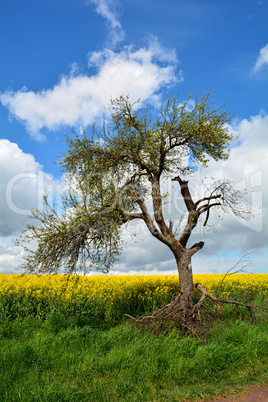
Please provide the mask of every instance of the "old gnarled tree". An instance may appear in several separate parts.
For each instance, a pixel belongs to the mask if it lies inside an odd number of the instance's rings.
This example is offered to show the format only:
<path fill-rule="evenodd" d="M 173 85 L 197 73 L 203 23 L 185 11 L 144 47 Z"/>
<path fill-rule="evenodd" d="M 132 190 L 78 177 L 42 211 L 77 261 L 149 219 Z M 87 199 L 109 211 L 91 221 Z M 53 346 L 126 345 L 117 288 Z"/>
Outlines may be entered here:
<path fill-rule="evenodd" d="M 208 222 L 211 209 L 232 208 L 234 213 L 241 214 L 239 206 L 239 193 L 233 189 L 229 182 L 217 182 L 208 195 L 195 201 L 192 197 L 185 178 L 194 170 L 193 165 L 206 166 L 210 157 L 217 161 L 228 159 L 228 148 L 233 138 L 227 127 L 230 117 L 223 107 L 215 108 L 209 94 L 205 94 L 200 100 L 196 100 L 194 108 L 189 109 L 187 101 L 180 105 L 177 98 L 171 98 L 163 107 L 155 120 L 125 96 L 111 102 L 111 121 L 99 133 L 94 126 L 91 135 L 76 135 L 71 139 L 67 139 L 68 148 L 60 160 L 61 169 L 67 174 L 72 183 L 73 190 L 63 197 L 62 209 L 59 215 L 47 202 L 44 210 L 34 212 L 32 217 L 42 222 L 41 226 L 28 226 L 27 231 L 23 238 L 24 246 L 28 252 L 24 266 L 28 272 L 45 273 L 87 271 L 95 266 L 107 272 L 121 250 L 120 235 L 129 222 L 135 220 L 143 220 L 150 233 L 172 251 L 178 268 L 180 288 L 180 293 L 176 299 L 177 319 L 180 327 L 188 331 L 190 327 L 189 322 L 193 320 L 207 295 L 200 284 L 195 284 L 202 294 L 201 301 L 194 306 L 193 295 L 193 283 L 191 259 L 204 245 L 203 240 L 193 245 L 189 244 L 191 233 L 202 218 L 204 226 Z M 167 222 L 164 216 L 161 183 L 163 177 L 173 180 L 179 187 L 186 207 L 187 221 L 178 236 L 174 233 L 172 222 Z M 30 250 L 27 244 L 35 240 L 38 245 L 36 250 Z M 153 204 L 153 214 L 148 213 L 148 200 Z"/>

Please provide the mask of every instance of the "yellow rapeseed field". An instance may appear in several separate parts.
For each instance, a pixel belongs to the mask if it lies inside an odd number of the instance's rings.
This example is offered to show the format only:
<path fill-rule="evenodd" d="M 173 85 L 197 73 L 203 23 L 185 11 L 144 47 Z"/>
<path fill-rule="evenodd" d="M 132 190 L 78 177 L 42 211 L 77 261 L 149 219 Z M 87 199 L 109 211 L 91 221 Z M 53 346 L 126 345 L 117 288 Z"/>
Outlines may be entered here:
<path fill-rule="evenodd" d="M 100 275 L 94 276 L 78 276 L 54 275 L 50 276 L 44 275 L 40 276 L 32 275 L 10 275 L 0 274 L 0 307 L 10 314 L 20 314 L 23 310 L 24 314 L 32 313 L 41 315 L 53 311 L 64 313 L 76 312 L 81 313 L 96 309 L 105 311 L 105 315 L 116 312 L 121 314 L 138 312 L 158 306 L 165 302 L 169 302 L 172 296 L 178 292 L 179 286 L 178 275 L 153 275 L 149 276 L 143 275 L 109 276 Z M 199 282 L 215 295 L 224 298 L 241 297 L 246 298 L 252 294 L 268 297 L 268 274 L 235 274 L 225 276 L 221 274 L 205 274 L 203 275 L 194 275 L 194 282 Z"/>

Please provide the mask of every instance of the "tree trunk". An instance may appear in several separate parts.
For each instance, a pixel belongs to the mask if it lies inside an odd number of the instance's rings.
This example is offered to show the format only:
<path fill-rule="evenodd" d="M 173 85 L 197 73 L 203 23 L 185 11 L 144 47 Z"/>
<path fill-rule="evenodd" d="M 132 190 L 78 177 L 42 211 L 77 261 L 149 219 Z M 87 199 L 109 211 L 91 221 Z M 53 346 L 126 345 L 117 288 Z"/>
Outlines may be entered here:
<path fill-rule="evenodd" d="M 179 277 L 179 282 L 180 296 L 178 300 L 179 304 L 180 316 L 179 320 L 182 328 L 188 328 L 188 324 L 192 321 L 192 315 L 194 306 L 193 297 L 193 279 L 192 275 L 191 254 L 190 250 L 185 249 L 181 250 L 174 250 L 173 253 L 175 257 L 178 269 Z"/>
<path fill-rule="evenodd" d="M 198 337 L 198 329 L 196 323 L 196 306 L 194 305 L 193 288 L 194 288 L 193 281 L 191 261 L 192 256 L 203 247 L 204 243 L 201 241 L 195 244 L 189 249 L 185 248 L 181 243 L 172 236 L 166 243 L 172 252 L 175 258 L 177 264 L 179 276 L 179 292 L 173 300 L 168 304 L 158 309 L 150 315 L 146 315 L 141 317 L 135 318 L 125 314 L 129 318 L 134 321 L 139 325 L 151 325 L 151 332 L 156 332 L 169 330 L 175 326 L 179 329 L 186 335 L 194 335 Z M 202 294 L 202 303 L 204 298 Z M 207 298 L 207 292 L 205 296 Z"/>

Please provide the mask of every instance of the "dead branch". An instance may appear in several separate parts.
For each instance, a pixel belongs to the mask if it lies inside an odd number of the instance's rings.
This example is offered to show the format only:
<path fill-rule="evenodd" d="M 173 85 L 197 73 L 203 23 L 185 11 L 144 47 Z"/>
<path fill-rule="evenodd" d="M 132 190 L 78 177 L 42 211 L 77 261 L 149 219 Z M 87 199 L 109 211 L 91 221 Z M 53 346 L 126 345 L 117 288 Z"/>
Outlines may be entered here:
<path fill-rule="evenodd" d="M 132 321 L 134 321 L 136 325 L 140 326 L 149 325 L 153 325 L 152 332 L 155 333 L 161 331 L 165 326 L 166 322 L 173 322 L 178 323 L 180 316 L 180 310 L 181 310 L 179 301 L 180 297 L 179 293 L 170 303 L 157 310 L 151 315 L 146 315 L 135 318 L 127 314 L 123 314 L 127 317 Z"/>
<path fill-rule="evenodd" d="M 218 305 L 219 310 L 221 309 L 219 305 L 221 303 L 230 304 L 238 306 L 242 306 L 246 308 L 252 312 L 252 310 L 256 310 L 263 315 L 268 318 L 268 313 L 264 312 L 263 309 L 267 308 L 268 310 L 268 302 L 258 305 L 251 304 L 230 300 L 218 298 L 210 294 L 205 287 L 204 287 L 199 283 L 197 283 L 193 285 L 196 288 L 200 291 L 202 295 L 200 300 L 199 301 L 194 307 L 194 312 L 199 311 L 202 306 L 204 303 L 207 297 L 209 298 Z"/>

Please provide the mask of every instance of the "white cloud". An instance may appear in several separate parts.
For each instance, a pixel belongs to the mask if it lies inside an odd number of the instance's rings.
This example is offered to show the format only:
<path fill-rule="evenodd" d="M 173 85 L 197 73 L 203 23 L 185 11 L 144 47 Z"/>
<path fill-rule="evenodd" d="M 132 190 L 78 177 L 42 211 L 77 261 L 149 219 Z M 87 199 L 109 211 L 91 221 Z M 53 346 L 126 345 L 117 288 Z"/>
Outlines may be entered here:
<path fill-rule="evenodd" d="M 0 192 L 1 196 L 0 213 L 1 218 L 0 223 L 0 236 L 8 236 L 17 233 L 22 229 L 26 219 L 25 211 L 37 206 L 38 196 L 36 182 L 37 173 L 41 171 L 41 167 L 34 159 L 32 155 L 23 153 L 16 144 L 4 139 L 5 140 L 0 140 L 0 171 L 1 175 Z M 20 209 L 21 214 L 17 214 Z"/>
<path fill-rule="evenodd" d="M 120 22 L 118 18 L 118 13 L 116 8 L 117 4 L 114 0 L 89 0 L 84 4 L 89 5 L 94 4 L 96 7 L 96 12 L 100 15 L 106 20 L 110 33 L 109 38 L 112 46 L 115 46 L 118 42 L 123 40 L 125 35 Z"/>
<path fill-rule="evenodd" d="M 96 5 L 96 12 L 98 13 L 108 21 L 109 25 L 113 28 L 121 28 L 121 25 L 117 17 L 115 7 L 115 2 L 110 0 L 89 0 L 85 3 L 88 4 L 92 4 Z"/>
<path fill-rule="evenodd" d="M 55 130 L 67 125 L 73 127 L 86 126 L 102 115 L 111 98 L 124 94 L 128 94 L 132 100 L 143 99 L 158 99 L 157 93 L 161 88 L 183 80 L 181 73 L 175 74 L 176 56 L 174 50 L 165 49 L 159 45 L 156 39 L 152 39 L 148 47 L 135 50 L 130 46 L 124 48 L 121 52 L 117 53 L 107 49 L 89 54 L 89 63 L 90 67 L 94 66 L 97 70 L 96 75 L 62 76 L 59 82 L 51 89 L 44 89 L 38 92 L 28 91 L 24 88 L 16 92 L 8 91 L 1 94 L 0 99 L 2 103 L 16 119 L 22 122 L 33 137 L 38 140 L 42 140 L 44 136 L 39 132 L 44 128 Z"/>
<path fill-rule="evenodd" d="M 0 197 L 1 201 L 0 206 L 0 272 L 9 273 L 14 273 L 16 268 L 22 263 L 23 252 L 21 248 L 13 245 L 12 239 L 16 238 L 25 228 L 27 223 L 35 223 L 28 218 L 31 210 L 41 206 L 43 199 L 43 195 L 47 194 L 50 200 L 59 201 L 59 195 L 67 189 L 67 185 L 64 181 L 64 176 L 61 181 L 56 181 L 49 175 L 44 172 L 41 165 L 37 162 L 31 154 L 26 154 L 15 144 L 6 139 L 0 139 Z"/>
<path fill-rule="evenodd" d="M 8 274 L 9 273 L 20 273 L 17 269 L 22 262 L 23 258 L 23 252 L 21 248 L 13 245 L 12 246 L 11 241 L 5 242 L 0 241 L 0 272 Z"/>
<path fill-rule="evenodd" d="M 38 207 L 42 201 L 45 193 L 50 193 L 54 200 L 60 191 L 64 191 L 64 182 L 54 181 L 52 177 L 44 172 L 41 165 L 35 161 L 34 157 L 30 154 L 26 154 L 19 148 L 17 144 L 13 143 L 6 139 L 0 139 L 0 174 L 1 178 L 0 187 L 0 196 L 2 201 L 0 205 L 0 237 L 7 237 L 18 234 L 25 228 L 25 224 L 29 222 L 28 216 L 31 210 Z"/>
<path fill-rule="evenodd" d="M 268 43 L 267 45 L 260 49 L 259 55 L 256 61 L 255 65 L 253 69 L 254 72 L 257 72 L 264 68 L 268 66 Z"/>

